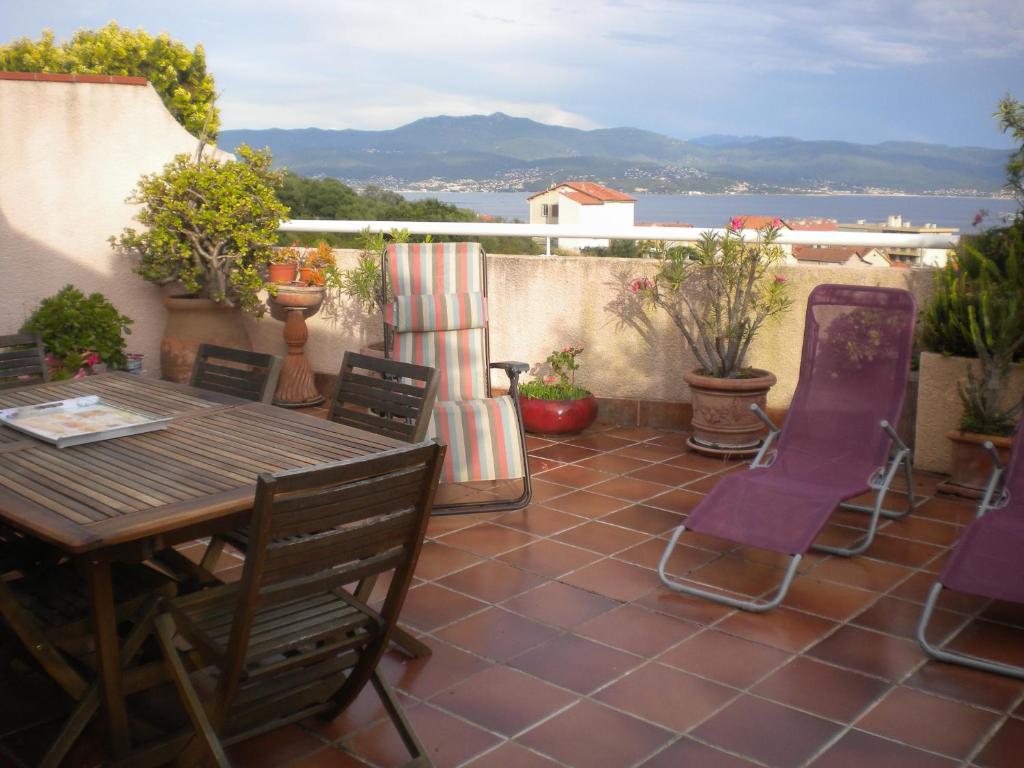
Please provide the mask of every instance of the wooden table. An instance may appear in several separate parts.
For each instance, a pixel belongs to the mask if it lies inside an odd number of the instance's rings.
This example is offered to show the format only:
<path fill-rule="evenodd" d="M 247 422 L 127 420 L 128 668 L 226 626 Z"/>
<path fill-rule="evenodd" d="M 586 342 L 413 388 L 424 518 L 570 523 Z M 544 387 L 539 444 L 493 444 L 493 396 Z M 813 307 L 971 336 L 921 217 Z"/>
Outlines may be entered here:
<path fill-rule="evenodd" d="M 169 546 L 243 524 L 254 500 L 257 474 L 332 462 L 405 446 L 401 442 L 295 412 L 129 374 L 113 373 L 83 379 L 0 391 L 0 408 L 15 407 L 95 393 L 111 403 L 174 419 L 166 430 L 59 449 L 5 427 L 0 427 L 0 521 L 53 544 L 79 560 L 89 584 L 102 699 L 114 758 L 125 756 L 130 746 L 121 675 L 110 565 L 113 560 L 140 561 Z"/>

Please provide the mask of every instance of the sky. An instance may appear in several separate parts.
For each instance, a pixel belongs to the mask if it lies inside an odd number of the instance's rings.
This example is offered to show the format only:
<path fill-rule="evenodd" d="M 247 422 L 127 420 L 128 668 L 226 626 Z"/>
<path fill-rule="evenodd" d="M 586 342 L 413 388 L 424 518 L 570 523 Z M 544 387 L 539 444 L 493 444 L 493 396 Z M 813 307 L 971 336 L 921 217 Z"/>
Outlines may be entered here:
<path fill-rule="evenodd" d="M 50 0 L 34 3 L 0 0 L 0 43 L 24 36 L 36 39 L 46 27 L 64 40 L 79 28 L 98 28 L 111 21 L 152 33 L 165 32 L 191 47 L 202 44 L 220 96 L 222 129 L 263 128 L 390 129 L 426 116 L 504 113 L 577 128 L 637 127 L 684 139 L 711 134 L 778 136 L 859 142 L 915 141 L 1000 148 L 1015 146 L 991 115 L 1007 92 L 1024 101 L 1024 0 L 476 0 L 175 0 Z"/>

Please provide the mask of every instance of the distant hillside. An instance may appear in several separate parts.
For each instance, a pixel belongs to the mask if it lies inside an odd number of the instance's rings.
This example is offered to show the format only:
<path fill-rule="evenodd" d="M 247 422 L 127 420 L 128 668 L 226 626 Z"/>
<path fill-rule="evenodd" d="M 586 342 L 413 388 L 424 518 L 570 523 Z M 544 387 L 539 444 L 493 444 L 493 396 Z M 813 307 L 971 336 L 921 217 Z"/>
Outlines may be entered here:
<path fill-rule="evenodd" d="M 303 175 L 335 177 L 358 184 L 371 182 L 393 187 L 442 186 L 495 191 L 536 190 L 569 177 L 595 180 L 629 191 L 665 192 L 746 190 L 751 191 L 885 190 L 911 192 L 996 192 L 1004 181 L 1008 151 L 902 142 L 862 145 L 847 142 L 713 135 L 685 141 L 634 128 L 583 130 L 545 124 L 497 113 L 487 116 L 424 118 L 392 130 L 375 131 L 303 129 L 221 130 L 218 144 L 229 151 L 242 143 L 272 149 L 276 164 Z"/>

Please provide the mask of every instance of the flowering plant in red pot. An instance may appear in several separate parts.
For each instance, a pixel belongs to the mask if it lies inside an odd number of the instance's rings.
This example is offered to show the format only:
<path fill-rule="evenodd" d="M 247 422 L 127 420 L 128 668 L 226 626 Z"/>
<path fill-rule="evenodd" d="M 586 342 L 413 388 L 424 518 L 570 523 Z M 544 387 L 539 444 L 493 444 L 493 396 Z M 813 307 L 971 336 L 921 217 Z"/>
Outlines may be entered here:
<path fill-rule="evenodd" d="M 560 350 L 556 350 L 545 360 L 553 372 L 542 379 L 524 383 L 519 386 L 519 399 L 525 428 L 529 432 L 544 434 L 571 434 L 578 433 L 592 424 L 597 414 L 597 401 L 589 391 L 575 384 L 575 373 L 581 367 L 577 359 L 584 351 L 582 347 L 567 346 Z"/>

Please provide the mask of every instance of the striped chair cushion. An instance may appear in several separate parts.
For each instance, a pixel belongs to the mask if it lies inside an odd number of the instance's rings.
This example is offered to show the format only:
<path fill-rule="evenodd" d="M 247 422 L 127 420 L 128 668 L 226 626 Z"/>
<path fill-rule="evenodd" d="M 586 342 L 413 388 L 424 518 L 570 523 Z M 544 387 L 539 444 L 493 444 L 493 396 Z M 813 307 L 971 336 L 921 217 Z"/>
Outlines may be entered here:
<path fill-rule="evenodd" d="M 488 368 L 486 349 L 485 328 L 476 328 L 468 330 L 413 333 L 409 332 L 397 334 L 393 356 L 397 360 L 436 368 L 439 372 L 438 401 L 458 401 L 489 397 Z"/>
<path fill-rule="evenodd" d="M 442 482 L 458 482 L 517 479 L 526 476 L 522 450 L 519 423 L 512 398 L 504 396 L 463 402 L 438 402 L 434 408 L 427 435 L 448 446 L 441 478 Z"/>
<path fill-rule="evenodd" d="M 422 294 L 449 294 L 484 293 L 484 255 L 479 243 L 437 243 L 425 244 L 389 244 L 387 252 L 388 278 L 390 292 L 396 296 L 412 296 Z"/>
<path fill-rule="evenodd" d="M 486 297 L 479 293 L 465 293 L 461 294 L 424 294 L 409 296 L 396 296 L 394 302 L 385 308 L 385 321 L 399 333 L 408 332 L 439 331 L 480 328 L 486 325 L 487 319 Z"/>

